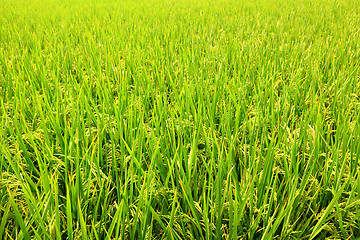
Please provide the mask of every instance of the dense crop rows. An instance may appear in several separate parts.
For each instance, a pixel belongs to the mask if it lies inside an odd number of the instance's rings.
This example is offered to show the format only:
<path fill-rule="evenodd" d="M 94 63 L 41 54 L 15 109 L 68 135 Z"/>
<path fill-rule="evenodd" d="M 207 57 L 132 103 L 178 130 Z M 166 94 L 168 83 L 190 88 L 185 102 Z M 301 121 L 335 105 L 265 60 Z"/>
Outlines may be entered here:
<path fill-rule="evenodd" d="M 318 238 L 343 239 L 360 237 L 360 6 L 356 0 L 269 0 L 241 1 L 229 0 L 208 1 L 154 0 L 147 1 L 43 0 L 0 0 L 0 239 L 299 239 Z"/>

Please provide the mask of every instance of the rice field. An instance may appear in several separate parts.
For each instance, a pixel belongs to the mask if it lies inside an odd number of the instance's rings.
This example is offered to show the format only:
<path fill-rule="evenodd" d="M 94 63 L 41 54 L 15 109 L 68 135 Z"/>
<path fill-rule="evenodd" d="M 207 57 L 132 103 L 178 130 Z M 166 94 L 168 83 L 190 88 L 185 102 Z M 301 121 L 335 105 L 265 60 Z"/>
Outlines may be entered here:
<path fill-rule="evenodd" d="M 0 239 L 132 239 L 360 239 L 360 5 L 357 0 L 215 0 L 148 0 L 63 0 L 0 0 Z"/>

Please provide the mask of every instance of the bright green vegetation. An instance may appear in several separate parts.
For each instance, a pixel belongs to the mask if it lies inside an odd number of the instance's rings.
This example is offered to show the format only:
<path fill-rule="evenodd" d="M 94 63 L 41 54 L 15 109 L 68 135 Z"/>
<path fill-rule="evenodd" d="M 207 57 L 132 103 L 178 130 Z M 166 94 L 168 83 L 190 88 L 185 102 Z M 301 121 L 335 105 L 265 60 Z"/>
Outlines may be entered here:
<path fill-rule="evenodd" d="M 283 239 L 352 239 L 360 236 L 360 4 L 354 0 L 303 0 L 207 1 L 155 0 L 135 2 L 130 1 L 60 0 L 27 1 L 23 0 L 0 0 L 0 239 Z"/>

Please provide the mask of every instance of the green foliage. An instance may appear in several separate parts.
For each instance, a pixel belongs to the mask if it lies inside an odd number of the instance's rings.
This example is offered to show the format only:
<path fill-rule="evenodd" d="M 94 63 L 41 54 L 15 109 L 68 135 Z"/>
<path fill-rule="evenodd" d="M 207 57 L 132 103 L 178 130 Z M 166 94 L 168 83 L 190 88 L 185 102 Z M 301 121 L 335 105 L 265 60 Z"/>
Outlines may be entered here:
<path fill-rule="evenodd" d="M 0 239 L 326 239 L 350 239 L 360 237 L 360 50 L 360 5 L 355 1 L 336 0 L 264 1 L 227 0 L 211 1 L 152 0 L 148 1 L 43 0 L 31 1 L 0 0 Z"/>

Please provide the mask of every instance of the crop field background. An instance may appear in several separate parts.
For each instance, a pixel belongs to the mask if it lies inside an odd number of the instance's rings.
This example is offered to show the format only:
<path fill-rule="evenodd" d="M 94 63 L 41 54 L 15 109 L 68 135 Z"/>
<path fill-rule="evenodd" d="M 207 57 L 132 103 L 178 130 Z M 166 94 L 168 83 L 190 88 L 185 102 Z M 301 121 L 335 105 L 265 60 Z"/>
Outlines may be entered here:
<path fill-rule="evenodd" d="M 92 0 L 0 0 L 0 239 L 273 239 L 354 239 L 360 237 L 360 5 L 357 0 L 256 0 L 252 1 L 238 0 L 197 1 L 183 0 L 96 1 Z"/>

